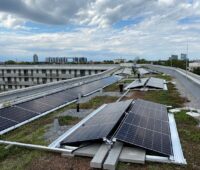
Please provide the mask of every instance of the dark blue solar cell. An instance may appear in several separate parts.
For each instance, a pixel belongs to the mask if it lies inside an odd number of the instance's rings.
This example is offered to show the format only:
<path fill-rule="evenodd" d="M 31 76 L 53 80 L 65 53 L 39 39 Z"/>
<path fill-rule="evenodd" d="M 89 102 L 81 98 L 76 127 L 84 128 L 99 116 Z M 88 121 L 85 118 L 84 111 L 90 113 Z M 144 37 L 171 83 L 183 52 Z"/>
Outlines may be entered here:
<path fill-rule="evenodd" d="M 0 132 L 2 128 L 3 129 L 8 128 L 14 125 L 18 122 L 20 123 L 36 116 L 43 113 L 51 110 L 55 108 L 56 107 L 63 105 L 74 100 L 78 98 L 79 94 L 84 95 L 110 84 L 115 82 L 119 79 L 115 77 L 108 77 L 102 79 L 90 82 L 86 84 L 75 87 L 55 93 L 29 101 L 18 104 L 14 107 L 4 108 L 6 109 L 0 109 L 0 116 L 2 116 L 0 123 L 2 123 L 0 126 Z M 8 119 L 9 119 L 16 121 L 16 122 L 9 121 Z M 4 120 L 4 117 L 8 118 Z M 104 133 L 104 130 L 100 131 Z"/>
<path fill-rule="evenodd" d="M 8 107 L 10 108 L 1 109 L 0 112 L 0 117 L 6 118 L 14 121 L 19 122 L 19 123 L 29 119 L 38 115 L 39 114 L 37 114 L 33 112 L 18 108 L 19 107 Z"/>
<path fill-rule="evenodd" d="M 126 110 L 130 104 L 132 102 L 130 101 L 121 102 L 109 104 L 91 118 L 84 123 L 84 125 L 83 125 L 76 130 L 65 139 L 62 142 L 63 146 L 65 144 L 72 144 L 80 142 L 84 142 L 94 140 L 102 140 L 103 138 L 108 136 L 114 127 L 123 115 Z M 125 127 L 124 129 L 122 128 L 120 133 L 127 132 L 127 130 Z"/>
<path fill-rule="evenodd" d="M 165 106 L 160 104 L 155 103 L 142 100 L 136 100 L 129 112 L 128 110 L 128 115 L 118 130 L 115 135 L 116 139 L 131 144 L 145 148 L 159 153 L 165 155 L 171 155 L 172 153 L 171 139 L 169 129 L 169 123 L 167 117 L 167 110 Z M 127 132 L 125 132 L 124 128 L 125 130 L 126 128 Z M 164 139 L 161 138 L 164 136 Z M 163 140 L 166 139 L 166 141 Z M 130 130 L 133 129 L 135 130 Z M 128 126 L 128 130 L 127 129 Z"/>
<path fill-rule="evenodd" d="M 44 104 L 40 102 L 38 102 L 40 101 L 36 99 L 34 100 L 29 101 L 22 103 L 18 104 L 17 106 L 31 111 L 39 113 L 43 113 L 50 110 L 54 108 L 55 107 L 45 104 Z"/>
<path fill-rule="evenodd" d="M 4 118 L 0 117 L 0 131 L 2 131 L 13 126 L 17 124 L 18 123 Z"/>

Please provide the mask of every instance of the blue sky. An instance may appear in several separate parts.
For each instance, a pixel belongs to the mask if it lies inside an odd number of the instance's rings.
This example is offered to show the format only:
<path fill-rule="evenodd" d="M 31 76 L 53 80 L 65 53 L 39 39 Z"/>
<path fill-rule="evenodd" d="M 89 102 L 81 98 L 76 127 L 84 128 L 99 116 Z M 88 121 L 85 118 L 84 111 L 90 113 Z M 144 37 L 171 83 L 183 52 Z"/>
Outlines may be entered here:
<path fill-rule="evenodd" d="M 0 61 L 11 59 L 19 61 L 26 60 L 31 61 L 34 53 L 38 54 L 41 61 L 46 57 L 69 56 L 69 57 L 78 56 L 84 56 L 89 58 L 89 60 L 108 60 L 116 58 L 120 58 L 133 59 L 138 56 L 144 58 L 153 60 L 160 59 L 166 59 L 172 54 L 180 54 L 186 52 L 186 42 L 189 41 L 189 57 L 192 59 L 200 59 L 200 0 L 125 0 L 72 0 L 17 0 L 0 0 Z"/>

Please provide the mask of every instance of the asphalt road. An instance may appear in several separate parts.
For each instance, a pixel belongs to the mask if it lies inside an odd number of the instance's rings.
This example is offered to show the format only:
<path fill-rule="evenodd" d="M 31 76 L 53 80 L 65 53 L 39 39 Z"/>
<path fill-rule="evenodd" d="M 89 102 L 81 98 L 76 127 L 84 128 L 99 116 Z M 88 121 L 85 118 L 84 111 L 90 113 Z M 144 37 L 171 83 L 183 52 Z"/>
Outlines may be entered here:
<path fill-rule="evenodd" d="M 162 72 L 166 74 L 168 74 L 175 78 L 182 87 L 180 90 L 184 90 L 184 93 L 189 100 L 191 101 L 188 105 L 188 106 L 193 107 L 197 108 L 195 109 L 200 109 L 200 85 L 197 84 L 189 79 L 183 75 L 173 70 L 166 68 L 157 67 L 149 66 L 156 70 Z M 191 96 L 193 97 L 190 97 Z"/>

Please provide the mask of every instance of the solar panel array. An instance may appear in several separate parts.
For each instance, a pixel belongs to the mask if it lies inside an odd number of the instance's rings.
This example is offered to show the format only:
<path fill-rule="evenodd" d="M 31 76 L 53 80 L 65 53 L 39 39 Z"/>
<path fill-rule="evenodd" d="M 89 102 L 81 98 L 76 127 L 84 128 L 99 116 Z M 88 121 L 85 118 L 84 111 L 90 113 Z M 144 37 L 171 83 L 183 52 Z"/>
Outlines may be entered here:
<path fill-rule="evenodd" d="M 70 102 L 76 99 L 77 99 L 79 94 L 84 95 L 91 92 L 116 82 L 118 81 L 118 78 L 114 76 L 111 76 L 85 84 L 69 89 L 59 92 L 42 97 L 22 103 L 18 104 L 14 106 L 1 109 L 0 110 L 0 133 L 5 130 L 18 124 L 35 117 L 43 113 L 51 110 L 66 103 Z"/>
<path fill-rule="evenodd" d="M 62 145 L 69 144 L 75 144 L 77 143 L 90 141 L 102 139 L 108 136 L 117 123 L 123 115 L 126 110 L 130 104 L 131 104 L 132 100 L 127 100 L 129 101 L 125 101 L 109 104 L 97 113 L 91 118 L 87 121 L 80 127 L 67 137 L 61 143 Z"/>
<path fill-rule="evenodd" d="M 125 90 L 129 89 L 138 88 L 144 87 L 146 83 L 148 80 L 148 78 L 141 78 L 140 82 L 139 79 L 135 80 L 126 87 Z"/>
<path fill-rule="evenodd" d="M 140 100 L 136 100 L 125 119 L 122 123 L 115 136 L 116 139 L 132 145 L 137 146 L 148 149 L 149 150 L 157 152 L 164 155 L 172 155 L 172 152 L 171 139 L 169 126 L 167 110 L 165 106 L 160 104 L 158 104 L 151 102 L 142 100 L 138 99 Z"/>
<path fill-rule="evenodd" d="M 144 87 L 153 88 L 160 89 L 164 89 L 164 87 L 165 81 L 162 79 L 151 77 L 149 78 L 141 78 L 140 82 L 139 79 L 135 80 L 126 87 L 125 90 L 129 89 L 140 88 L 146 88 Z"/>
<path fill-rule="evenodd" d="M 121 69 L 115 72 L 115 75 L 131 75 L 132 73 L 132 69 L 130 68 L 123 68 L 125 69 Z"/>
<path fill-rule="evenodd" d="M 138 68 L 138 70 L 137 71 L 141 74 L 139 75 L 149 74 L 150 72 L 146 69 L 142 68 Z"/>
<path fill-rule="evenodd" d="M 162 89 L 164 88 L 164 80 L 162 79 L 151 77 L 148 81 L 146 85 L 148 87 L 150 87 Z"/>

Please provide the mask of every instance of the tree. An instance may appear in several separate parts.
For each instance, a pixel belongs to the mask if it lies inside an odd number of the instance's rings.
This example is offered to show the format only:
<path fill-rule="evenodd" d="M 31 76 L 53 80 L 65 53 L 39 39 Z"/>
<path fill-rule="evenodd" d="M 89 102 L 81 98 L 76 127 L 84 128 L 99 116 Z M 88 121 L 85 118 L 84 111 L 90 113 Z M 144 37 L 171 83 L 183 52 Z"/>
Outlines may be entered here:
<path fill-rule="evenodd" d="M 200 67 L 195 68 L 193 69 L 193 73 L 200 75 Z"/>
<path fill-rule="evenodd" d="M 16 64 L 16 62 L 12 60 L 9 60 L 4 63 L 10 65 L 12 64 Z"/>

